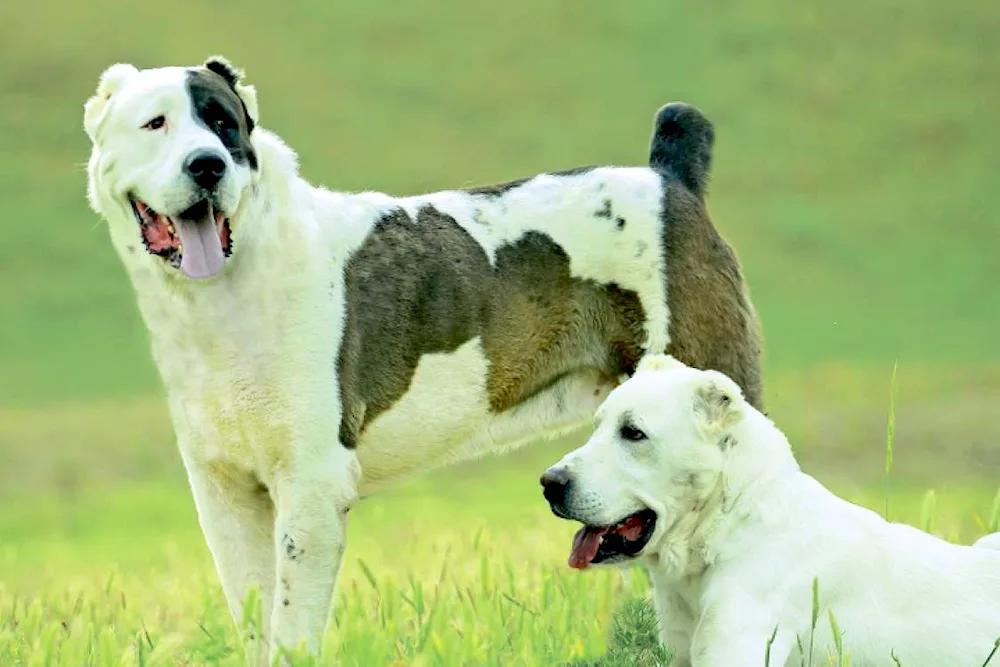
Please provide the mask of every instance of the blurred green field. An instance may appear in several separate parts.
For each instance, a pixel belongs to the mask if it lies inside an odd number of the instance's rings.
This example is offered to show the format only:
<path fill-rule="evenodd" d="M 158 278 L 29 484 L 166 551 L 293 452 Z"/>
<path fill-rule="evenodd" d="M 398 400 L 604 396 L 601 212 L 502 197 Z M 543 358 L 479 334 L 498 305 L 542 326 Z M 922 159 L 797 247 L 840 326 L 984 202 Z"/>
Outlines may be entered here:
<path fill-rule="evenodd" d="M 738 249 L 765 327 L 768 412 L 789 434 L 805 467 L 836 490 L 875 508 L 884 506 L 883 448 L 891 369 L 899 361 L 896 455 L 891 498 L 893 516 L 921 524 L 925 490 L 936 489 L 935 533 L 966 542 L 985 530 L 1000 471 L 1000 347 L 993 342 L 1000 327 L 1000 187 L 1000 133 L 994 121 L 1000 105 L 1000 4 L 990 0 L 945 4 L 928 0 L 672 3 L 651 0 L 470 3 L 456 0 L 268 3 L 177 2 L 167 5 L 45 0 L 0 8 L 0 482 L 0 665 L 161 664 L 238 664 L 235 637 L 197 525 L 132 294 L 101 223 L 86 207 L 82 105 L 106 65 L 119 60 L 147 66 L 194 63 L 220 52 L 245 69 L 260 94 L 262 121 L 299 151 L 305 176 L 338 190 L 378 189 L 400 194 L 490 182 L 581 164 L 643 164 L 654 111 L 670 99 L 696 103 L 716 123 L 717 141 L 709 204 L 717 225 Z M 366 500 L 352 517 L 350 544 L 328 648 L 350 664 L 547 664 L 603 653 L 613 609 L 646 586 L 640 572 L 579 574 L 564 568 L 572 527 L 549 516 L 536 490 L 537 473 L 575 442 L 571 439 L 441 472 Z"/>

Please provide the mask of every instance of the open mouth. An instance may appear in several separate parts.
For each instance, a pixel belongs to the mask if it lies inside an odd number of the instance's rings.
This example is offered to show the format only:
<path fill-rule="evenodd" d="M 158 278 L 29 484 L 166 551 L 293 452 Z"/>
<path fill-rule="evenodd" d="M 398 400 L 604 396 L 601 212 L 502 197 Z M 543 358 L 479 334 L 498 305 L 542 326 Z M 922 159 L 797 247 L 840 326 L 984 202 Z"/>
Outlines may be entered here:
<path fill-rule="evenodd" d="M 613 562 L 633 558 L 639 554 L 649 541 L 654 531 L 656 523 L 656 514 L 653 510 L 645 509 L 629 516 L 612 525 L 602 526 L 585 525 L 575 535 L 569 561 L 570 568 L 585 569 L 590 565 L 605 562 Z"/>
<path fill-rule="evenodd" d="M 229 220 L 223 212 L 216 210 L 210 201 L 202 200 L 181 213 L 171 217 L 158 213 L 140 200 L 130 197 L 130 201 L 139 226 L 145 247 L 149 253 L 160 257 L 175 268 L 181 269 L 186 276 L 193 278 L 206 278 L 217 274 L 221 269 L 225 258 L 231 255 L 231 232 Z"/>

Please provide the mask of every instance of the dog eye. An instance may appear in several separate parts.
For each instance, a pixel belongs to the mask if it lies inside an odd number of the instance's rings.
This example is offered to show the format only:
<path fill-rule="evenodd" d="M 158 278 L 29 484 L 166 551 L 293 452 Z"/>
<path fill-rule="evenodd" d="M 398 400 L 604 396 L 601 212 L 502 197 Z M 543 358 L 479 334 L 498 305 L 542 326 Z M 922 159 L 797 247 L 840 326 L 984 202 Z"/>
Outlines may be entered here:
<path fill-rule="evenodd" d="M 142 129 L 150 130 L 153 131 L 158 130 L 163 128 L 165 124 L 165 115 L 158 115 L 152 119 L 142 126 Z"/>
<path fill-rule="evenodd" d="M 641 441 L 646 439 L 647 437 L 645 433 L 632 425 L 627 424 L 620 427 L 620 435 L 624 440 L 633 441 Z"/>

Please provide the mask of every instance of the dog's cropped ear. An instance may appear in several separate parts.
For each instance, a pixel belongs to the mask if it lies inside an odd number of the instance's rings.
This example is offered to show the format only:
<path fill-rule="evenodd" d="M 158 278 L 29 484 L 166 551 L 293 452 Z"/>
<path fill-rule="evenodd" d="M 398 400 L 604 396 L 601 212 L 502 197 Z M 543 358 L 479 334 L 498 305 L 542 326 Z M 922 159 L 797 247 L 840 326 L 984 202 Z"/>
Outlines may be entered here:
<path fill-rule="evenodd" d="M 651 354 L 643 357 L 640 361 L 636 368 L 636 373 L 651 371 L 676 370 L 687 368 L 687 366 L 671 355 L 663 354 Z"/>
<path fill-rule="evenodd" d="M 244 72 L 235 66 L 222 56 L 210 56 L 204 63 L 204 67 L 220 76 L 233 88 L 244 104 L 250 123 L 250 131 L 259 121 L 259 112 L 256 91 L 253 86 L 244 83 Z"/>
<path fill-rule="evenodd" d="M 84 128 L 91 140 L 96 141 L 97 132 L 104 119 L 107 108 L 111 99 L 125 81 L 137 74 L 139 70 L 134 65 L 119 63 L 111 66 L 102 73 L 96 92 L 84 105 Z"/>
<path fill-rule="evenodd" d="M 735 383 L 723 374 L 713 371 L 705 371 L 701 375 L 695 388 L 693 402 L 693 411 L 700 420 L 704 429 L 709 433 L 716 434 L 723 432 L 736 424 L 742 415 L 741 401 L 742 397 L 741 391 Z"/>

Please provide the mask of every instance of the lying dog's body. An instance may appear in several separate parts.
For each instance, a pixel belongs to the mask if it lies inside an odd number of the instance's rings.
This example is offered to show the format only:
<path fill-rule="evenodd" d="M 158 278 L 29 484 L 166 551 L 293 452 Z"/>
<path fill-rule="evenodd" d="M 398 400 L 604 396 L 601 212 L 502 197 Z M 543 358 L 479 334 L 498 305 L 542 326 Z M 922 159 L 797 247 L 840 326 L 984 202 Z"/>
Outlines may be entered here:
<path fill-rule="evenodd" d="M 585 168 L 487 188 L 397 199 L 379 193 L 341 194 L 313 187 L 298 176 L 294 154 L 275 136 L 258 127 L 256 95 L 223 60 L 202 67 L 142 70 L 122 64 L 109 68 L 85 110 L 85 126 L 94 144 L 89 170 L 91 205 L 109 222 L 112 239 L 137 292 L 205 534 L 235 616 L 249 587 L 257 585 L 268 608 L 262 632 L 284 646 L 304 640 L 315 651 L 326 622 L 344 544 L 345 515 L 357 495 L 446 462 L 502 450 L 582 425 L 620 376 L 631 374 L 644 352 L 670 350 L 694 365 L 725 370 L 740 379 L 748 394 L 759 398 L 759 333 L 734 254 L 709 222 L 703 199 L 712 142 L 711 124 L 684 104 L 665 107 L 658 115 L 649 168 Z"/>
<path fill-rule="evenodd" d="M 828 656 L 836 653 L 829 613 L 834 615 L 852 665 L 876 666 L 898 664 L 909 667 L 982 666 L 1000 635 L 1000 534 L 988 536 L 972 547 L 954 545 L 911 527 L 887 522 L 876 513 L 840 499 L 799 469 L 785 437 L 766 416 L 745 402 L 737 385 L 719 372 L 694 370 L 669 357 L 648 356 L 632 379 L 615 389 L 598 411 L 598 428 L 587 445 L 569 454 L 542 477 L 556 514 L 584 522 L 570 560 L 577 567 L 637 558 L 649 568 L 664 642 L 676 650 L 675 667 L 762 666 L 769 639 L 771 666 L 807 665 L 798 647 L 812 648 L 814 665 L 829 664 Z M 811 630 L 814 578 L 818 586 L 819 620 L 814 636 Z"/>

